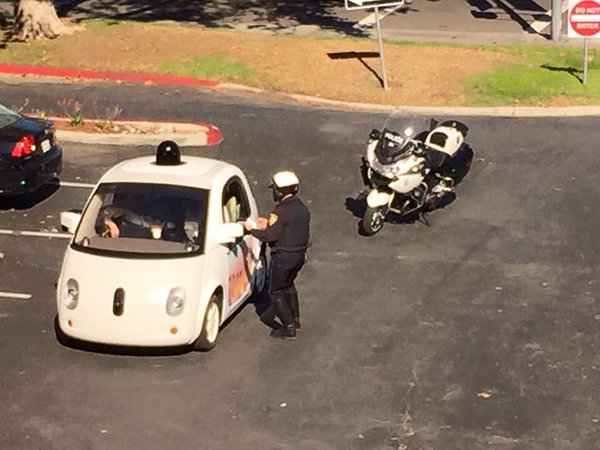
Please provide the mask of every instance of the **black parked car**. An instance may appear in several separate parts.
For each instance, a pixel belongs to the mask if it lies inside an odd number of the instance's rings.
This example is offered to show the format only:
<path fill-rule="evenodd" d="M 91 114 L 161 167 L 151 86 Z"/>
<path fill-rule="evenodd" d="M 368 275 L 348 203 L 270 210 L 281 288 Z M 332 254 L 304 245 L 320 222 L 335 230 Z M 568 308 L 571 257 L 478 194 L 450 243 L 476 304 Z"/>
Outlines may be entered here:
<path fill-rule="evenodd" d="M 0 197 L 12 196 L 30 193 L 57 177 L 62 169 L 62 149 L 58 144 L 55 137 L 55 130 L 51 121 L 29 117 L 25 117 L 0 104 Z"/>

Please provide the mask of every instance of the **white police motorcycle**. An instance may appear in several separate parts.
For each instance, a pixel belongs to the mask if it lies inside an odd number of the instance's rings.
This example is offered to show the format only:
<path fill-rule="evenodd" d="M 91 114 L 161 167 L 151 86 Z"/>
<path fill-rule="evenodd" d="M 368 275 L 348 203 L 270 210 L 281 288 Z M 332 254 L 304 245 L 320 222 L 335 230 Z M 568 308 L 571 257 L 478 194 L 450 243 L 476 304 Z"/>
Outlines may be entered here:
<path fill-rule="evenodd" d="M 362 157 L 361 174 L 367 190 L 363 194 L 366 198 L 366 209 L 359 225 L 361 234 L 371 236 L 382 230 L 387 214 L 391 212 L 403 218 L 413 215 L 428 223 L 425 215 L 439 207 L 443 198 L 454 191 L 455 186 L 462 180 L 469 170 L 474 156 L 473 150 L 464 142 L 469 129 L 462 123 L 455 121 L 447 121 L 440 124 L 433 119 L 429 131 L 424 131 L 413 137 L 413 129 L 407 128 L 404 132 L 404 136 L 388 129 L 372 130 L 369 136 L 366 157 Z"/>

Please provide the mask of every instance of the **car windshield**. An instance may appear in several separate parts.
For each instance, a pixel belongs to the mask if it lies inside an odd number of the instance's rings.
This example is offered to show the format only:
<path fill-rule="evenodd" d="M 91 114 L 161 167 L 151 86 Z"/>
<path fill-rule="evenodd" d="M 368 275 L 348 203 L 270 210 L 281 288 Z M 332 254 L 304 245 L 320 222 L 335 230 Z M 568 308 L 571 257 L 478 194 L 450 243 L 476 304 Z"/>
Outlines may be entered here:
<path fill-rule="evenodd" d="M 21 117 L 19 114 L 11 110 L 0 104 L 0 128 L 3 128 L 12 124 L 18 121 Z"/>
<path fill-rule="evenodd" d="M 208 198 L 208 190 L 171 185 L 136 183 L 106 183 L 100 185 L 91 198 L 81 219 L 74 241 L 74 247 L 91 252 L 145 255 L 166 256 L 197 254 L 203 252 Z"/>

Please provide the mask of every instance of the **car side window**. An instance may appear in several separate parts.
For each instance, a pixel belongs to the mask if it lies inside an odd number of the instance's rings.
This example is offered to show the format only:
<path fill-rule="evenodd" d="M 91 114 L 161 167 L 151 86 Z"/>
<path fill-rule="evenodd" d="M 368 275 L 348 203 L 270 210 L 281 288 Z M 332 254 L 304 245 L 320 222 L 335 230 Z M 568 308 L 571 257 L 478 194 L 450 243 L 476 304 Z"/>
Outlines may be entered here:
<path fill-rule="evenodd" d="M 224 188 L 222 198 L 222 203 L 223 219 L 224 223 L 231 223 L 246 220 L 250 214 L 250 210 L 249 203 L 246 191 L 241 181 L 238 177 L 232 177 L 227 183 Z"/>

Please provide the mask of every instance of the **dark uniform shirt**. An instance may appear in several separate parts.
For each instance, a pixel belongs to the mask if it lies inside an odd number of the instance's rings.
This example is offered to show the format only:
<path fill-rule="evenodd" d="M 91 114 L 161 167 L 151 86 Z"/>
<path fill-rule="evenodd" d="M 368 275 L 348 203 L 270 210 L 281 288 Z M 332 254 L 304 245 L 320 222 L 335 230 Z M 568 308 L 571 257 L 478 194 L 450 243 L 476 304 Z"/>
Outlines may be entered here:
<path fill-rule="evenodd" d="M 263 230 L 255 229 L 249 233 L 261 240 L 269 243 L 272 252 L 304 252 L 309 247 L 310 231 L 310 212 L 304 203 L 296 196 L 291 196 L 281 201 L 268 216 L 268 224 L 267 228 Z"/>

